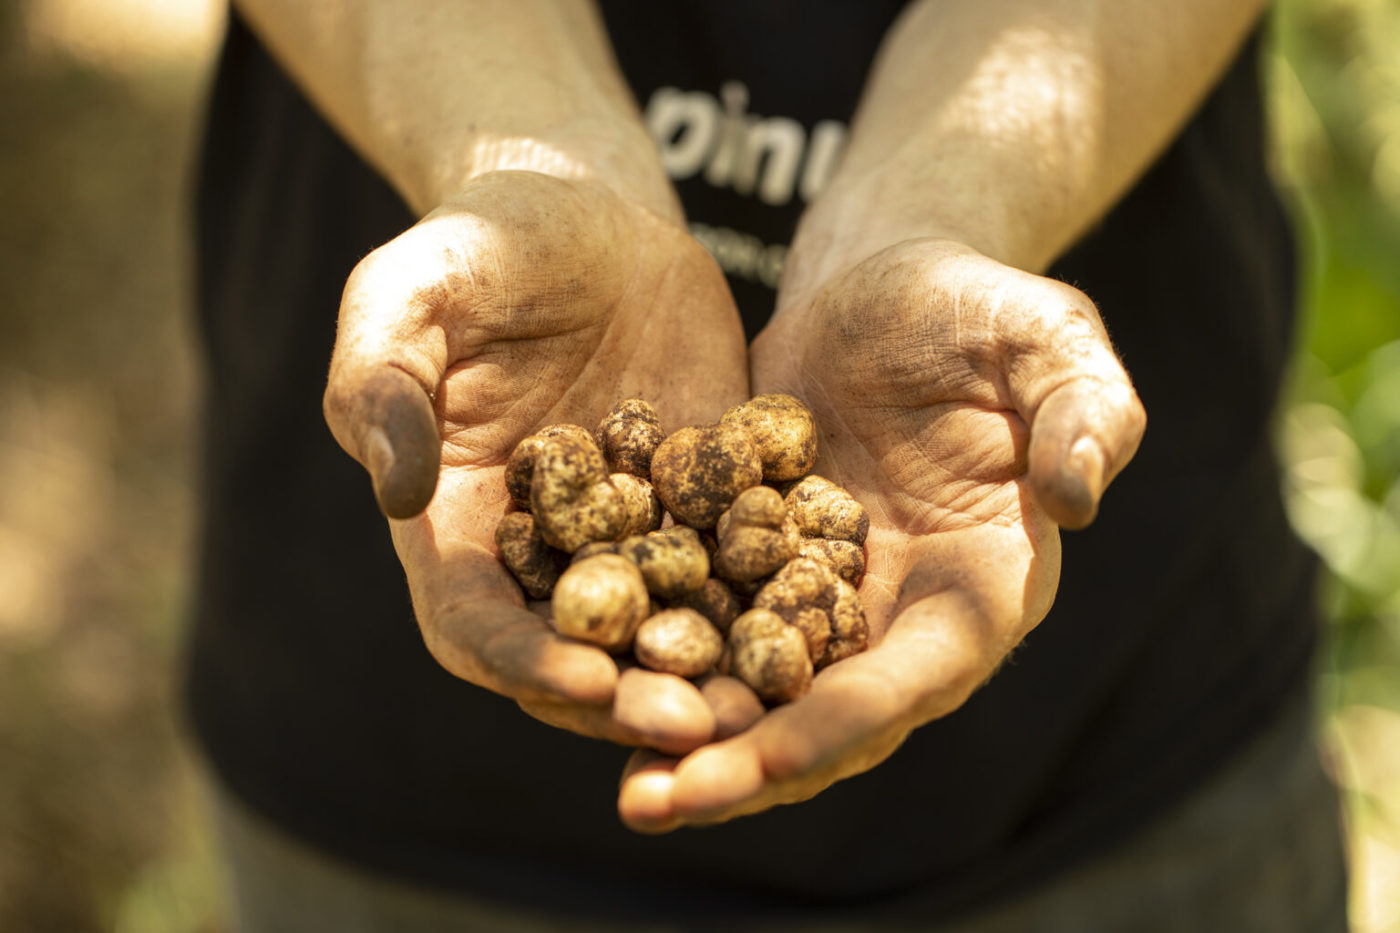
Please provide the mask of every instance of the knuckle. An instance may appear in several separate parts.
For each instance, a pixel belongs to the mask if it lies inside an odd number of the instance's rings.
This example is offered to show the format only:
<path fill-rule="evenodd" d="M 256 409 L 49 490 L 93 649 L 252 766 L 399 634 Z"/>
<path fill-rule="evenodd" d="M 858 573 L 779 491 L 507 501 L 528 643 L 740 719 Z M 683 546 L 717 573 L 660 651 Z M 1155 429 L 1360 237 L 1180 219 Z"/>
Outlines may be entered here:
<path fill-rule="evenodd" d="M 337 368 L 333 368 L 322 396 L 322 409 L 323 417 L 328 426 L 339 436 L 339 428 L 346 421 L 348 410 L 346 392 L 340 381 Z"/>
<path fill-rule="evenodd" d="M 1133 390 L 1129 388 L 1130 399 L 1125 409 L 1125 441 L 1127 446 L 1135 450 L 1145 434 L 1147 423 L 1147 412 L 1140 399 Z"/>

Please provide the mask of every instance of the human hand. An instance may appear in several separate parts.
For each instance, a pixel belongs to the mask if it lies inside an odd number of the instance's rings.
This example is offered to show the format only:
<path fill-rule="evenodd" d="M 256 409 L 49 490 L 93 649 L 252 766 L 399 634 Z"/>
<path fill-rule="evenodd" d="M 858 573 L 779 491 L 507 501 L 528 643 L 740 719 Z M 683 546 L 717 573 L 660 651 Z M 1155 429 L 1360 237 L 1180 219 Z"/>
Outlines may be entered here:
<path fill-rule="evenodd" d="M 817 417 L 822 445 L 816 471 L 846 487 L 869 510 L 868 571 L 860 590 L 875 647 L 820 672 L 807 696 L 770 712 L 747 732 L 677 759 L 634 755 L 619 795 L 619 810 L 626 823 L 645 832 L 718 821 L 809 798 L 836 781 L 868 769 L 888 757 L 915 727 L 953 711 L 983 682 L 1050 609 L 1059 576 L 1059 527 L 1080 528 L 1092 521 L 1105 487 L 1134 455 L 1146 417 L 1090 300 L 1069 286 L 1006 266 L 953 241 L 917 238 L 900 242 L 807 289 L 786 292 L 779 311 L 750 351 L 755 392 L 788 392 L 806 401 Z"/>
<path fill-rule="evenodd" d="M 561 179 L 529 172 L 495 172 L 478 177 L 419 223 L 360 262 L 346 285 L 325 400 L 325 416 L 339 443 L 368 470 L 405 570 L 422 634 L 431 653 L 450 673 L 516 700 L 535 717 L 580 733 L 681 752 L 710 739 L 715 721 L 698 690 L 678 679 L 620 670 L 603 650 L 559 637 L 525 603 L 520 590 L 496 557 L 493 530 L 508 504 L 503 477 L 505 460 L 518 441 L 546 424 L 565 421 L 591 426 L 619 399 L 637 395 L 652 400 L 667 428 L 714 419 L 725 407 L 748 397 L 743 330 L 719 267 L 681 226 L 621 197 L 599 182 Z"/>

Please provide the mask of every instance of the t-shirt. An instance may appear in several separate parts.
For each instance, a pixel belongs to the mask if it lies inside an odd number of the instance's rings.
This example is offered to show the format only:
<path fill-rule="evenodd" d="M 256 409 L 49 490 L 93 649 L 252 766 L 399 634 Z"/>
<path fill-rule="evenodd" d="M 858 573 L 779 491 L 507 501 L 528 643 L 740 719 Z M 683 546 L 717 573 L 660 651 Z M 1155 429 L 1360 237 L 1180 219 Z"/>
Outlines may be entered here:
<path fill-rule="evenodd" d="M 235 16 L 213 89 L 198 197 L 198 307 L 205 357 L 203 517 L 187 671 L 188 708 L 194 732 L 219 778 L 241 799 L 290 831 L 361 865 L 484 897 L 536 901 L 605 918 L 682 916 L 702 925 L 739 913 L 934 917 L 1004 893 L 1124 838 L 1211 774 L 1306 682 L 1315 634 L 1312 558 L 1285 524 L 1267 427 L 1294 323 L 1290 236 L 1263 167 L 1256 41 L 1251 41 L 1185 130 L 1117 207 L 1049 271 L 1095 299 L 1150 416 L 1138 457 L 1114 485 L 1091 529 L 1064 535 L 1062 580 L 1053 610 L 994 678 L 955 713 L 917 730 L 888 761 L 805 802 L 718 826 L 646 838 L 622 828 L 615 814 L 616 781 L 628 751 L 539 724 L 507 700 L 449 676 L 427 654 L 413 617 L 402 574 L 364 472 L 333 443 L 319 407 L 342 287 L 355 262 L 415 220 L 384 182 L 341 142 Z M 752 334 L 772 307 L 774 279 L 798 214 L 830 173 L 875 49 L 901 4 L 777 1 L 733 3 L 603 3 L 617 55 L 680 191 L 695 233 L 721 259 Z M 745 147 L 721 160 L 714 135 L 740 126 Z"/>

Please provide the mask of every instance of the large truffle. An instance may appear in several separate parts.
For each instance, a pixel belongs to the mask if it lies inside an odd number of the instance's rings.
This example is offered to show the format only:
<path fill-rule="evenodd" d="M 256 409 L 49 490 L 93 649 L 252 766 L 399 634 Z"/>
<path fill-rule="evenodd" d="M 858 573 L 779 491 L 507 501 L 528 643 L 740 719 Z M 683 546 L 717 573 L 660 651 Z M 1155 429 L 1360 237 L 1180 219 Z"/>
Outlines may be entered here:
<path fill-rule="evenodd" d="M 650 600 L 640 572 L 630 561 L 613 554 L 601 554 L 571 565 L 560 577 L 555 586 L 551 605 L 553 626 L 561 634 L 596 644 L 608 651 L 623 651 L 630 645 L 638 627 L 646 618 L 650 610 Z"/>
<path fill-rule="evenodd" d="M 797 558 L 783 567 L 755 596 L 754 607 L 770 610 L 801 630 L 806 636 L 812 659 L 818 669 L 866 649 L 868 627 L 855 589 L 825 564 L 805 558 Z M 815 613 L 825 618 L 824 628 Z"/>
<path fill-rule="evenodd" d="M 757 452 L 746 430 L 734 422 L 682 428 L 663 441 L 652 458 L 652 482 L 662 502 L 678 521 L 701 530 L 710 530 L 739 493 L 762 482 L 762 466 Z"/>

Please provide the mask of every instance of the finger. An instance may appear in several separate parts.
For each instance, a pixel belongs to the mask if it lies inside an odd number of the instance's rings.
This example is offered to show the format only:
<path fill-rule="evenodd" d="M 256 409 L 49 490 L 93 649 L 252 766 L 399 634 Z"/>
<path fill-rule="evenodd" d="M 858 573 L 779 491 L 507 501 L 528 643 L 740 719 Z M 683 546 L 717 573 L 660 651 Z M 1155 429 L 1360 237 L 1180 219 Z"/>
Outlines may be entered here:
<path fill-rule="evenodd" d="M 748 729 L 761 718 L 765 711 L 761 701 L 752 689 L 737 678 L 721 675 L 712 675 L 699 684 L 702 694 L 714 715 L 716 723 L 714 738 L 720 740 L 736 735 Z"/>
<path fill-rule="evenodd" d="M 504 601 L 480 595 L 470 603 L 420 616 L 420 627 L 429 651 L 437 662 L 456 676 L 522 702 L 595 706 L 602 713 L 612 705 L 619 681 L 616 665 L 602 649 L 559 636 L 529 611 Z"/>
<path fill-rule="evenodd" d="M 1135 454 L 1145 429 L 1146 415 L 1128 376 L 1114 352 L 1096 309 L 1086 296 L 1068 286 L 1031 276 L 1011 298 L 1019 309 L 1018 318 L 1002 328 L 1005 334 L 1001 343 L 1013 405 L 1031 427 L 1028 481 L 1039 505 L 1061 526 L 1077 530 L 1093 522 L 1104 490 Z"/>
<path fill-rule="evenodd" d="M 443 283 L 449 277 L 441 246 L 430 241 L 433 233 L 419 226 L 380 248 L 360 263 L 349 278 L 342 299 L 336 340 L 323 405 L 326 420 L 340 445 L 369 471 L 381 510 L 391 518 L 406 518 L 422 512 L 432 497 L 437 482 L 441 443 L 432 401 L 448 364 L 441 328 L 428 326 L 437 303 L 443 299 Z"/>
<path fill-rule="evenodd" d="M 1092 377 L 1079 377 L 1054 388 L 1039 402 L 1032 425 L 1028 458 L 1030 487 L 1041 507 L 1061 526 L 1070 529 L 1084 528 L 1094 520 L 1105 489 L 1134 456 L 1145 428 L 1145 411 L 1126 379 L 1105 381 Z"/>
<path fill-rule="evenodd" d="M 520 702 L 523 711 L 542 722 L 580 734 L 631 746 L 642 746 L 677 755 L 693 750 L 711 739 L 715 731 L 715 717 L 696 687 L 682 678 L 631 668 L 619 676 L 611 705 L 607 707 L 532 701 Z"/>
<path fill-rule="evenodd" d="M 673 814 L 670 801 L 673 778 L 672 773 L 678 759 L 642 749 L 633 753 L 624 769 L 619 790 L 618 812 L 625 825 L 636 831 L 649 834 L 659 834 L 679 828 L 684 823 Z"/>
<path fill-rule="evenodd" d="M 603 740 L 630 747 L 639 747 L 647 744 L 644 738 L 628 727 L 618 722 L 612 715 L 610 706 L 598 707 L 526 700 L 519 703 L 520 708 L 530 716 L 546 724 L 584 736 Z"/>
<path fill-rule="evenodd" d="M 653 770 L 625 779 L 619 797 L 619 813 L 626 824 L 642 831 L 663 831 L 677 825 L 721 822 L 783 804 L 805 800 L 837 780 L 877 764 L 899 744 L 888 736 L 893 720 L 884 719 L 885 706 L 818 678 L 810 694 L 774 711 L 741 735 L 694 751 L 672 767 Z"/>
<path fill-rule="evenodd" d="M 716 728 L 715 714 L 698 688 L 688 681 L 675 675 L 659 673 L 638 668 L 623 671 L 618 681 L 611 713 L 616 721 L 641 739 L 640 743 L 670 754 L 683 754 L 711 740 Z"/>
<path fill-rule="evenodd" d="M 380 510 L 390 518 L 407 518 L 422 512 L 431 500 L 436 486 L 440 455 L 440 438 L 430 401 L 418 383 L 409 375 L 388 365 L 348 363 L 334 370 L 324 398 L 324 416 L 342 447 L 369 471 Z"/>

